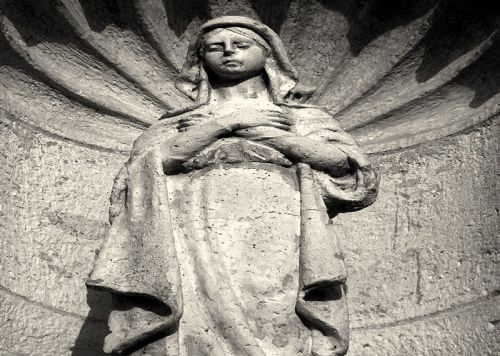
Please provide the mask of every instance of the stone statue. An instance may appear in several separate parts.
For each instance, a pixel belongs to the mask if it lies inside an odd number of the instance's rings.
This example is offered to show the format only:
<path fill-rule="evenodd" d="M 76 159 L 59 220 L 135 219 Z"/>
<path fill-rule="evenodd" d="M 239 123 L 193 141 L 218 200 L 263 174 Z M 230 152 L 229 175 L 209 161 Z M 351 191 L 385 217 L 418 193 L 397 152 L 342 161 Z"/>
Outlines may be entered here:
<path fill-rule="evenodd" d="M 348 315 L 345 292 L 346 272 L 341 251 L 331 229 L 331 219 L 338 213 L 361 209 L 373 203 L 377 193 L 378 179 L 352 137 L 344 132 L 327 112 L 318 107 L 286 101 L 297 82 L 297 75 L 277 34 L 260 22 L 244 17 L 230 16 L 213 19 L 202 25 L 189 47 L 186 62 L 177 82 L 177 88 L 193 98 L 194 106 L 167 114 L 136 140 L 129 159 L 116 177 L 111 195 L 110 220 L 111 226 L 97 259 L 87 286 L 112 292 L 115 306 L 109 317 L 110 334 L 105 340 L 105 351 L 120 354 L 149 355 L 235 355 L 343 355 L 348 349 Z"/>

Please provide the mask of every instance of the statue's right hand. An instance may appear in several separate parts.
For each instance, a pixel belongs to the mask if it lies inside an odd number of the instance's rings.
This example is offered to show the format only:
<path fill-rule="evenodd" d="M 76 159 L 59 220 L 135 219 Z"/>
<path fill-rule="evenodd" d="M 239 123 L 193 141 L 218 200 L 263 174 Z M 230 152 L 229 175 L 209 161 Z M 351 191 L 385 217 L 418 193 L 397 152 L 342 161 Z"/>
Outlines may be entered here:
<path fill-rule="evenodd" d="M 277 110 L 258 110 L 247 109 L 238 111 L 222 116 L 216 119 L 219 124 L 228 128 L 231 132 L 254 127 L 265 126 L 277 128 L 286 131 L 290 131 L 293 124 L 293 120 L 285 115 L 284 113 Z"/>

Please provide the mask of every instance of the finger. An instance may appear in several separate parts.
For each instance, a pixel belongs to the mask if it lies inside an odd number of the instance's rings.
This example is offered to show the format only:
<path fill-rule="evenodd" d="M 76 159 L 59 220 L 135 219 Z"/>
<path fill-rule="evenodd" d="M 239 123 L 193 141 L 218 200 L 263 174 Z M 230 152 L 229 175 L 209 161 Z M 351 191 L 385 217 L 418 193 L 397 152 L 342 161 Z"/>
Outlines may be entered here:
<path fill-rule="evenodd" d="M 274 109 L 264 109 L 259 111 L 264 113 L 268 112 L 269 113 L 275 113 L 282 114 L 284 113 L 280 110 Z"/>
<path fill-rule="evenodd" d="M 279 120 L 288 122 L 292 122 L 286 116 L 282 115 L 276 115 L 272 114 L 274 115 L 266 115 L 265 117 L 270 119 L 273 120 Z"/>
<path fill-rule="evenodd" d="M 289 120 L 281 118 L 271 118 L 271 121 L 277 123 L 289 126 L 292 126 L 293 123 Z"/>
<path fill-rule="evenodd" d="M 290 118 L 294 116 L 292 112 L 290 110 L 286 109 L 282 110 L 263 110 L 264 113 L 269 113 L 275 115 L 284 116 L 282 117 Z"/>
<path fill-rule="evenodd" d="M 266 110 L 266 111 L 261 112 L 266 116 L 274 117 L 278 117 L 287 118 L 287 117 L 283 112 L 277 111 Z"/>
<path fill-rule="evenodd" d="M 289 126 L 276 123 L 270 123 L 267 125 L 262 125 L 265 126 L 276 128 L 285 131 L 289 131 L 292 129 Z"/>
<path fill-rule="evenodd" d="M 266 115 L 269 117 L 275 118 L 279 118 L 284 120 L 288 122 L 293 122 L 295 121 L 294 118 L 291 117 L 283 113 L 279 112 L 271 115 Z"/>
<path fill-rule="evenodd" d="M 189 116 L 192 118 L 207 118 L 208 116 L 208 115 L 200 113 L 196 113 Z"/>
<path fill-rule="evenodd" d="M 282 130 L 287 131 L 291 131 L 291 127 L 286 125 L 276 125 L 275 127 Z"/>
<path fill-rule="evenodd" d="M 179 122 L 195 119 L 205 119 L 208 117 L 200 114 L 194 114 L 192 115 L 186 116 L 179 119 Z"/>
<path fill-rule="evenodd" d="M 194 115 L 190 116 L 179 119 L 179 123 L 190 121 L 202 121 L 207 118 L 206 117 L 199 115 Z"/>
<path fill-rule="evenodd" d="M 272 119 L 277 118 L 289 121 L 291 121 L 291 119 L 284 114 L 279 112 L 273 113 L 265 112 L 267 113 L 263 113 L 260 117 L 262 117 Z"/>

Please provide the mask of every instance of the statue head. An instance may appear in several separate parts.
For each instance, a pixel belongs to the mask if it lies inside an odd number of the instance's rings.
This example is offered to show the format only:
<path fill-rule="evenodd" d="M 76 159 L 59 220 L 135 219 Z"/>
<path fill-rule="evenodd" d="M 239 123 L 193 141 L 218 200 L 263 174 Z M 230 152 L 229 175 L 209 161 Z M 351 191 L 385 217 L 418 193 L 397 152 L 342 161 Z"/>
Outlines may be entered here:
<path fill-rule="evenodd" d="M 229 27 L 227 28 L 217 28 L 206 33 L 202 38 L 199 54 L 200 60 L 204 63 L 204 67 L 208 74 L 224 80 L 230 81 L 244 79 L 257 75 L 263 72 L 267 58 L 270 54 L 270 49 L 265 40 L 256 33 L 249 29 L 238 27 Z"/>
<path fill-rule="evenodd" d="M 277 34 L 265 25 L 255 20 L 239 16 L 224 16 L 209 21 L 202 25 L 190 44 L 185 64 L 176 83 L 177 88 L 201 104 L 205 103 L 209 100 L 211 88 L 210 81 L 214 79 L 232 81 L 246 78 L 263 73 L 266 77 L 269 92 L 275 102 L 281 102 L 297 82 L 297 75 L 288 58 L 282 42 Z"/>

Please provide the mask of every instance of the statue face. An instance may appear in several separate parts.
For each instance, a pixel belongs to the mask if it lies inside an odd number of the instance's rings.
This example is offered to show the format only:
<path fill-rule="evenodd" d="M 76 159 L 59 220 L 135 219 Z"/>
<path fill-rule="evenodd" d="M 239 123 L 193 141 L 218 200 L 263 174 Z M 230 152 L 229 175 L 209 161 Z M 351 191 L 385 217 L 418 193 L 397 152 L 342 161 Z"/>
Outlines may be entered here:
<path fill-rule="evenodd" d="M 267 51 L 249 38 L 231 31 L 225 29 L 206 34 L 203 56 L 206 65 L 210 71 L 222 79 L 233 80 L 248 78 L 260 73 L 263 69 L 266 61 L 267 55 Z"/>

